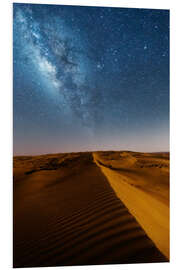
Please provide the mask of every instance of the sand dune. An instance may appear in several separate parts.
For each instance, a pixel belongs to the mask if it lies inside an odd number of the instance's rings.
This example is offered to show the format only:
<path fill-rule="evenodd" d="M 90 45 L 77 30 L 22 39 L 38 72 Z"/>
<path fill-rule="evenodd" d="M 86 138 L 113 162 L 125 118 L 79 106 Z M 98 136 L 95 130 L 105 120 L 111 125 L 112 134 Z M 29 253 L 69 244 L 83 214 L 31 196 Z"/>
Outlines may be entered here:
<path fill-rule="evenodd" d="M 98 152 L 100 153 L 94 153 L 94 158 L 99 167 L 100 167 L 118 196 L 137 220 L 162 253 L 169 259 L 169 154 L 143 154 L 131 152 L 124 152 L 104 153 Z"/>
<path fill-rule="evenodd" d="M 108 169 L 109 164 L 96 164 L 98 156 L 99 162 L 104 162 L 105 158 L 95 152 L 96 163 L 94 161 L 92 153 L 72 153 L 70 154 L 63 154 L 47 155 L 32 157 L 14 157 L 14 238 L 13 261 L 14 267 L 22 267 L 68 265 L 123 263 L 158 262 L 165 262 L 169 260 L 158 249 L 137 220 L 125 204 L 110 181 L 106 177 L 102 167 L 115 172 L 112 168 Z M 153 194 L 154 198 L 160 196 L 164 204 L 168 204 L 168 192 L 161 192 L 158 188 L 154 195 L 153 185 L 150 184 L 143 188 Z M 137 162 L 132 157 L 131 167 Z M 117 156 L 111 165 L 109 166 L 114 166 Z M 162 170 L 166 171 L 167 167 L 163 167 Z M 106 158 L 106 163 L 110 162 Z M 119 160 L 116 165 L 120 165 Z M 136 182 L 136 179 L 131 180 Z"/>

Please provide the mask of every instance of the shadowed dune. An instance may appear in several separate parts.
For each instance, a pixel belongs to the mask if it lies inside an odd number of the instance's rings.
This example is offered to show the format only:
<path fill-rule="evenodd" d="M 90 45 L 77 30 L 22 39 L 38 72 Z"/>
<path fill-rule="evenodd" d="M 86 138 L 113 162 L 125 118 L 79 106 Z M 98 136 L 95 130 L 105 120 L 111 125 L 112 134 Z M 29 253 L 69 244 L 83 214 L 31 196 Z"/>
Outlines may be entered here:
<path fill-rule="evenodd" d="M 169 261 L 156 247 L 145 231 L 137 221 L 125 205 L 119 198 L 99 166 L 113 166 L 108 170 L 128 169 L 124 165 L 120 168 L 115 166 L 117 158 L 113 153 L 109 152 L 109 157 L 111 156 L 111 162 L 107 160 L 108 155 L 105 151 L 106 159 L 98 154 L 99 162 L 107 163 L 103 165 L 98 165 L 94 162 L 92 153 L 75 153 L 44 155 L 42 156 L 14 157 L 14 208 L 13 261 L 14 267 L 29 267 L 71 265 L 128 263 L 163 262 Z M 168 202 L 168 196 L 157 190 L 153 196 L 161 195 L 161 200 Z M 153 193 L 153 185 L 149 184 L 148 187 L 142 187 Z M 131 184 L 135 183 L 137 179 L 133 179 Z M 166 164 L 163 159 L 161 163 Z M 166 170 L 167 166 L 161 169 Z"/>

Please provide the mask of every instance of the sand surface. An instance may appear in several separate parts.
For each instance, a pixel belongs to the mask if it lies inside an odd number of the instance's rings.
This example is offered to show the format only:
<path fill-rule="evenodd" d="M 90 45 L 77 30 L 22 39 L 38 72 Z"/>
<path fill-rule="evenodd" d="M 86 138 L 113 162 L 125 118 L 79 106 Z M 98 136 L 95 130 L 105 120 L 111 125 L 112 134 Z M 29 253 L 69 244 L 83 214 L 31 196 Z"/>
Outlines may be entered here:
<path fill-rule="evenodd" d="M 112 187 L 118 196 L 137 220 L 161 252 L 169 259 L 169 158 L 168 154 L 143 154 L 131 152 L 111 153 L 94 153 L 94 158 L 97 164 L 109 181 Z"/>
<path fill-rule="evenodd" d="M 97 159 L 97 153 L 72 153 L 70 154 L 59 154 L 30 157 L 14 157 L 14 215 L 13 220 L 14 224 L 13 259 L 13 263 L 14 267 L 20 267 L 74 265 L 126 263 L 155 262 L 165 262 L 169 260 L 165 257 L 154 244 L 141 224 L 134 216 L 131 210 L 120 197 L 115 188 L 107 177 L 101 166 L 114 172 L 113 168 L 109 169 L 93 161 L 95 156 Z M 163 192 L 158 189 L 154 195 L 153 185 L 148 189 L 144 188 L 148 194 L 152 194 L 153 198 L 160 197 L 160 200 L 163 204 L 168 205 L 168 194 L 165 187 Z M 100 160 L 100 153 L 98 153 L 98 159 Z M 101 157 L 102 162 L 106 159 Z M 122 189 L 122 193 L 127 191 Z M 166 171 L 167 167 L 162 168 Z"/>

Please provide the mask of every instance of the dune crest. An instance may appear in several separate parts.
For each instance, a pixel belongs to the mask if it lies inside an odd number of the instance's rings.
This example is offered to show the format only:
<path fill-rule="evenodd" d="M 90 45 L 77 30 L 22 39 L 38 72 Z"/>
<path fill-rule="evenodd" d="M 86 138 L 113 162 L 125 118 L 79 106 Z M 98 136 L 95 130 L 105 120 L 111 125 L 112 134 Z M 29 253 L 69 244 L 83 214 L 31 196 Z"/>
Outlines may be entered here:
<path fill-rule="evenodd" d="M 145 154 L 129 152 L 122 152 L 109 154 L 102 152 L 97 152 L 93 154 L 95 162 L 99 166 L 117 195 L 136 219 L 161 252 L 169 259 L 169 163 L 168 154 Z"/>
<path fill-rule="evenodd" d="M 13 238 L 13 263 L 14 267 L 29 267 L 79 265 L 133 263 L 167 262 L 168 260 L 156 247 L 145 231 L 129 210 L 122 200 L 120 200 L 99 166 L 93 161 L 93 152 L 85 153 L 76 153 L 60 154 L 23 157 L 14 157 L 14 196 L 13 229 L 14 233 Z"/>

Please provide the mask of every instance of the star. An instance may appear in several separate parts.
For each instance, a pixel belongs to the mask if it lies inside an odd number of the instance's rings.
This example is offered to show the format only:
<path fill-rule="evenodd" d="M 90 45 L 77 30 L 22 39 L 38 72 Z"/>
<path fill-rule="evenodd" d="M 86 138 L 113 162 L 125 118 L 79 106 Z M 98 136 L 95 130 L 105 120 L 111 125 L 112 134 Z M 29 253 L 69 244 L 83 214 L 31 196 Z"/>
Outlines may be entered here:
<path fill-rule="evenodd" d="M 98 63 L 97 65 L 97 69 L 102 70 L 104 68 L 104 64 Z"/>
<path fill-rule="evenodd" d="M 115 55 L 119 52 L 117 50 L 113 50 L 113 53 L 111 54 Z"/>

